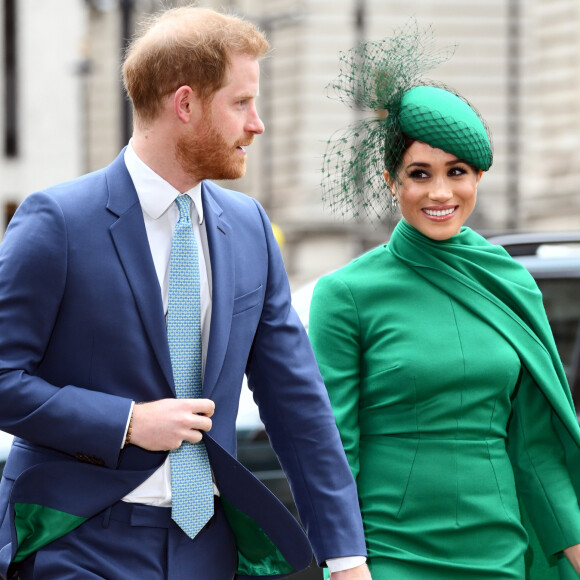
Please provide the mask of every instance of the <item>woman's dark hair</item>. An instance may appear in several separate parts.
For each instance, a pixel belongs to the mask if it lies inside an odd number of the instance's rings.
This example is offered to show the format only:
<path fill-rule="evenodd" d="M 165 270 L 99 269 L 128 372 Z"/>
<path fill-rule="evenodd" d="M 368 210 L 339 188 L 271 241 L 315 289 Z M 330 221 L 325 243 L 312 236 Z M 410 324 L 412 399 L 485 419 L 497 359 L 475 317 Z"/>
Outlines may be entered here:
<path fill-rule="evenodd" d="M 398 172 L 403 157 L 406 152 L 417 139 L 412 138 L 399 130 L 397 134 L 394 138 L 390 137 L 386 139 L 385 148 L 385 168 L 391 177 L 392 181 L 398 179 Z"/>

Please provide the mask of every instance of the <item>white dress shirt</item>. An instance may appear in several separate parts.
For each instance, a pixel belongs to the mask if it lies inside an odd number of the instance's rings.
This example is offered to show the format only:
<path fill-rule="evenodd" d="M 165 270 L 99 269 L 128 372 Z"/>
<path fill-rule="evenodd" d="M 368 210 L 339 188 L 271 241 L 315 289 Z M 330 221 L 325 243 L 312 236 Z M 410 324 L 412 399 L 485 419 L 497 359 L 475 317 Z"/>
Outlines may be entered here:
<path fill-rule="evenodd" d="M 148 240 L 160 288 L 165 315 L 167 314 L 169 285 L 169 261 L 174 228 L 179 218 L 179 210 L 174 202 L 181 193 L 145 164 L 136 154 L 130 142 L 125 151 L 124 158 L 126 166 L 135 187 L 142 208 Z M 211 268 L 201 195 L 201 182 L 185 193 L 192 198 L 191 213 L 191 221 L 199 252 L 201 303 L 202 360 L 202 377 L 204 372 L 209 338 L 212 304 Z M 161 467 L 139 486 L 125 497 L 123 501 L 163 507 L 171 507 L 171 478 L 169 456 Z M 352 568 L 365 562 L 366 558 L 359 556 L 329 559 L 326 564 L 331 572 Z"/>
<path fill-rule="evenodd" d="M 130 142 L 124 153 L 124 160 L 135 187 L 142 208 L 148 240 L 160 288 L 165 315 L 167 314 L 169 285 L 169 262 L 173 232 L 179 218 L 179 210 L 174 201 L 181 193 L 147 166 L 137 155 Z M 211 272 L 201 197 L 201 182 L 185 193 L 191 197 L 191 221 L 199 252 L 201 307 L 202 354 L 202 376 L 205 369 L 211 317 Z M 171 481 L 169 456 L 162 466 L 137 488 L 123 498 L 124 501 L 164 507 L 171 507 Z"/>

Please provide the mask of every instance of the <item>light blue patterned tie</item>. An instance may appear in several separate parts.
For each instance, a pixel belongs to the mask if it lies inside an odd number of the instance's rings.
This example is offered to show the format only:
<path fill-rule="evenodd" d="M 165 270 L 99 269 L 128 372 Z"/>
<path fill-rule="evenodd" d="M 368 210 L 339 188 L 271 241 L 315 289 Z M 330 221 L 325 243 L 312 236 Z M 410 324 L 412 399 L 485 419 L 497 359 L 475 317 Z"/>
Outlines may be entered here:
<path fill-rule="evenodd" d="M 168 339 L 177 398 L 199 398 L 202 393 L 202 362 L 200 284 L 198 250 L 190 218 L 191 198 L 184 194 L 175 199 L 181 213 L 175 229 L 171 249 L 167 325 Z M 210 466 L 204 442 L 193 444 L 184 441 L 179 449 L 170 452 L 170 459 L 172 486 L 172 518 L 190 538 L 194 538 L 212 516 L 214 511 L 213 487 Z"/>

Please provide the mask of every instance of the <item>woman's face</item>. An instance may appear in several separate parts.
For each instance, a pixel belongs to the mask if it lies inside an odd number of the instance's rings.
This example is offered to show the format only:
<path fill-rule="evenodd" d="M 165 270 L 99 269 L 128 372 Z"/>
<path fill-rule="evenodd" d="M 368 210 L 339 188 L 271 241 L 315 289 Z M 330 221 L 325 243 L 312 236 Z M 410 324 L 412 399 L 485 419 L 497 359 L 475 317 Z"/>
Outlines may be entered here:
<path fill-rule="evenodd" d="M 399 203 L 403 219 L 426 236 L 435 240 L 444 240 L 456 235 L 474 209 L 478 185 L 483 172 L 474 168 L 454 155 L 416 140 L 403 155 L 398 173 L 399 182 L 394 184 L 390 181 L 388 172 L 385 172 L 385 178 Z"/>

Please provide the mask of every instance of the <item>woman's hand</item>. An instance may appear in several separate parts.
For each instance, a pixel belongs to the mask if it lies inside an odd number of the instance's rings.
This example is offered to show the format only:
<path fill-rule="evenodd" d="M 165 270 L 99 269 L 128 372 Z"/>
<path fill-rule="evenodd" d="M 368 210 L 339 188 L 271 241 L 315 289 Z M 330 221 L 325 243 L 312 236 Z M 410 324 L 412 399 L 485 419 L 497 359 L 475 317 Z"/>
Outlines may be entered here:
<path fill-rule="evenodd" d="M 580 575 L 580 544 L 577 544 L 564 549 L 564 553 L 578 574 Z"/>
<path fill-rule="evenodd" d="M 366 564 L 354 568 L 337 572 L 331 573 L 330 580 L 372 580 L 370 573 Z"/>

